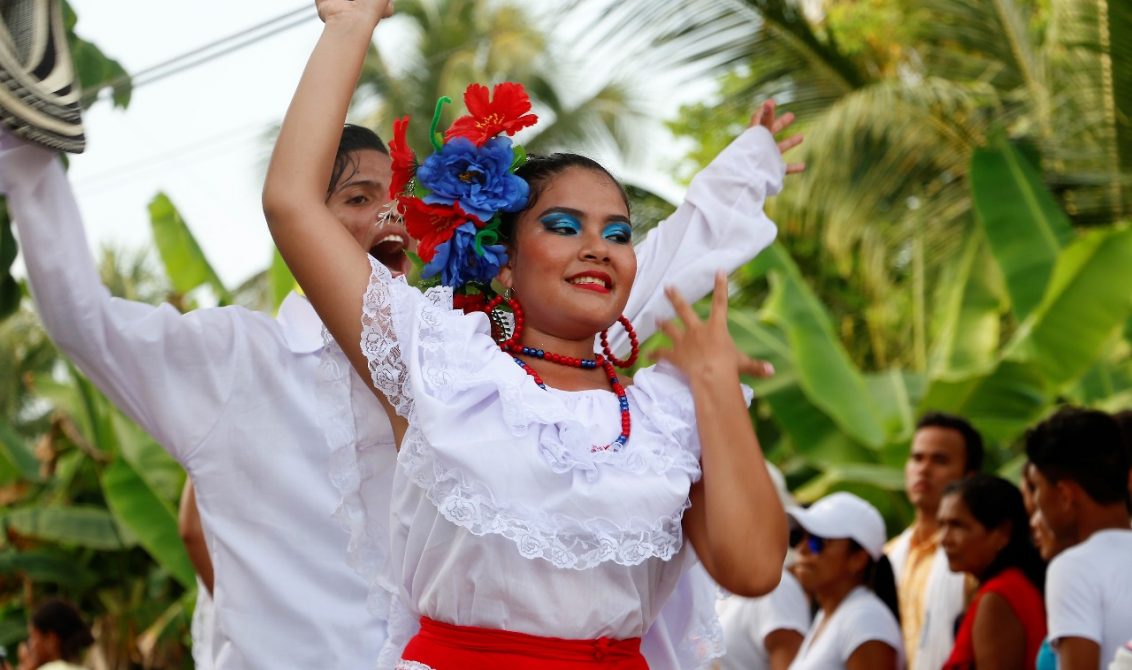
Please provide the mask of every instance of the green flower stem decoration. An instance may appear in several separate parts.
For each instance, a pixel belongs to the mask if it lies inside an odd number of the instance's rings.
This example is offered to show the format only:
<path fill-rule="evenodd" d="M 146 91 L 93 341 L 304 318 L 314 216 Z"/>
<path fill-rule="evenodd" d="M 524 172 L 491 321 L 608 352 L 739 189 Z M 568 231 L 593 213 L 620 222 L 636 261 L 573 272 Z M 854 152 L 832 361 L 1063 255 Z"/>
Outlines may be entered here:
<path fill-rule="evenodd" d="M 493 218 L 487 225 L 476 233 L 474 240 L 474 248 L 477 255 L 481 257 L 484 255 L 484 245 L 490 246 L 498 243 L 500 236 L 499 229 L 500 221 L 498 216 Z"/>
<path fill-rule="evenodd" d="M 440 120 L 443 105 L 453 101 L 447 96 L 442 96 L 437 101 L 430 129 L 430 140 L 434 148 L 437 152 L 441 151 L 443 144 L 443 137 L 437 130 Z"/>

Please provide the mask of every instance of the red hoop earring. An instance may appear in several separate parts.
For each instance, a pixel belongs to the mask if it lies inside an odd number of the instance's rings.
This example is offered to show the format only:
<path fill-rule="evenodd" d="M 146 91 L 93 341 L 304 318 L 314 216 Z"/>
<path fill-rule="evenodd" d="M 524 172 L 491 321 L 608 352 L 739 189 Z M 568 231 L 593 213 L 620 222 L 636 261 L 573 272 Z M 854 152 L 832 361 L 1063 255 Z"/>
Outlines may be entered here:
<path fill-rule="evenodd" d="M 523 312 L 518 300 L 511 295 L 511 291 L 507 290 L 505 294 L 497 295 L 486 304 L 483 310 L 488 316 L 490 321 L 498 328 L 501 337 L 496 338 L 501 349 L 508 351 L 516 347 L 522 333 L 524 322 Z M 513 320 L 510 333 L 507 332 L 507 325 L 501 310 L 496 310 L 504 301 L 511 309 Z"/>
<path fill-rule="evenodd" d="M 618 321 L 625 329 L 631 344 L 631 354 L 627 360 L 621 360 L 614 356 L 608 342 L 608 328 L 600 332 L 600 340 L 605 358 L 621 369 L 630 367 L 637 361 L 639 353 L 639 344 L 637 336 L 633 327 L 629 320 L 623 316 L 619 316 Z"/>

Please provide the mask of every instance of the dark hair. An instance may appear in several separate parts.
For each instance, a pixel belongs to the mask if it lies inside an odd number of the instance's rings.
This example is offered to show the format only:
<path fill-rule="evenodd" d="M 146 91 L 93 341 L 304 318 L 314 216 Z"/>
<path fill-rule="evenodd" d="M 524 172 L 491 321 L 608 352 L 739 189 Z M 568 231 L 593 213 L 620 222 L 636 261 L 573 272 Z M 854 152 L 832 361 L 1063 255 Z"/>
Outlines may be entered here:
<path fill-rule="evenodd" d="M 1114 419 L 1121 429 L 1124 440 L 1124 445 L 1127 458 L 1130 466 L 1132 466 L 1132 409 L 1128 409 L 1117 412 L 1112 415 Z"/>
<path fill-rule="evenodd" d="M 984 444 L 981 435 L 967 420 L 955 415 L 933 411 L 925 414 L 920 418 L 916 426 L 916 430 L 931 427 L 950 429 L 959 433 L 964 440 L 965 454 L 964 473 L 976 473 L 982 470 L 984 455 Z"/>
<path fill-rule="evenodd" d="M 901 619 L 898 594 L 894 572 L 891 564 L 887 556 L 883 554 L 877 559 L 873 559 L 870 555 L 870 560 L 865 569 L 863 577 L 863 582 L 886 606 L 891 612 L 899 625 Z M 849 545 L 851 550 L 858 551 L 864 551 L 860 544 L 850 538 Z"/>
<path fill-rule="evenodd" d="M 1028 517 L 1020 490 L 1012 483 L 1000 477 L 986 474 L 975 474 L 952 483 L 945 489 L 945 495 L 958 495 L 976 521 L 988 530 L 995 530 L 1009 524 L 1009 542 L 991 562 L 982 574 L 977 575 L 980 582 L 985 582 L 1009 568 L 1018 568 L 1040 592 L 1044 589 L 1045 567 L 1040 555 L 1031 538 Z"/>
<path fill-rule="evenodd" d="M 1067 480 L 1077 483 L 1091 499 L 1103 505 L 1127 502 L 1129 461 L 1123 434 L 1116 419 L 1104 412 L 1069 406 L 1065 406 L 1026 432 L 1024 440 L 1027 457 L 1044 477 L 1052 482 Z"/>
<path fill-rule="evenodd" d="M 388 155 L 388 150 L 377 134 L 372 130 L 362 126 L 351 124 L 345 124 L 343 131 L 336 153 L 333 167 L 327 190 L 327 196 L 331 194 L 346 175 L 348 170 L 351 176 L 357 171 L 358 167 L 356 152 L 363 150 L 373 150 Z"/>
<path fill-rule="evenodd" d="M 31 617 L 32 626 L 41 633 L 54 633 L 59 637 L 61 654 L 64 661 L 73 662 L 79 660 L 84 650 L 94 642 L 93 637 L 90 630 L 75 607 L 64 600 L 54 598 L 45 601 L 36 608 Z"/>
<path fill-rule="evenodd" d="M 572 153 L 555 153 L 547 155 L 529 154 L 525 163 L 516 170 L 515 174 L 525 180 L 529 186 L 529 195 L 526 203 L 522 209 L 515 212 L 503 212 L 500 217 L 501 221 L 500 230 L 504 240 L 512 240 L 515 224 L 520 216 L 536 202 L 550 179 L 571 168 L 581 168 L 597 172 L 606 176 L 618 189 L 628 213 L 630 206 L 628 196 L 623 186 L 608 170 L 599 163 L 585 156 Z"/>

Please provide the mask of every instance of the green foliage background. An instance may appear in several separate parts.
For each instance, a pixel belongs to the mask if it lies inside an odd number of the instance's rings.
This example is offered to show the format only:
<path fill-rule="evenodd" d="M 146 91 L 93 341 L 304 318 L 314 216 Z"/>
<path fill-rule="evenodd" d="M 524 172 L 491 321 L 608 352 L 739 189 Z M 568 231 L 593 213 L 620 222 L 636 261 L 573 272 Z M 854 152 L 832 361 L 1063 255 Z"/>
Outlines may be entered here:
<path fill-rule="evenodd" d="M 583 146 L 629 153 L 636 121 L 652 113 L 634 102 L 651 66 L 717 80 L 713 97 L 684 108 L 670 127 L 692 147 L 678 171 L 687 178 L 744 129 L 757 100 L 772 96 L 799 118 L 807 170 L 767 207 L 780 226 L 779 241 L 732 277 L 732 333 L 743 350 L 773 362 L 778 374 L 758 382 L 751 414 L 767 456 L 783 468 L 798 497 L 807 502 L 835 489 L 854 490 L 879 505 L 894 532 L 909 520 L 901 469 L 917 416 L 930 408 L 968 416 L 988 437 L 990 467 L 1015 475 L 1023 430 L 1063 401 L 1116 410 L 1132 406 L 1132 33 L 1132 4 L 1110 0 L 832 0 L 801 4 L 785 0 L 617 0 L 562 0 L 560 12 L 591 16 L 574 50 L 598 55 L 582 72 L 595 81 L 579 96 L 574 64 L 519 5 L 471 0 L 407 0 L 398 3 L 399 21 L 419 37 L 400 68 L 372 50 L 359 89 L 357 114 L 386 134 L 392 117 L 430 118 L 434 99 L 474 81 L 522 80 L 534 92 L 549 123 L 529 145 L 542 150 Z M 26 603 L 53 592 L 68 596 L 97 618 L 98 652 L 108 668 L 188 668 L 188 624 L 196 588 L 173 513 L 185 475 L 169 457 L 58 355 L 39 327 L 25 289 L 7 273 L 17 253 L 4 207 L 0 204 L 0 479 L 0 644 L 10 646 L 25 636 Z M 147 255 L 105 251 L 102 278 L 116 295 L 193 310 L 198 299 L 273 311 L 294 283 L 279 260 L 237 288 L 224 287 L 169 198 L 158 193 L 149 207 L 161 272 Z M 128 105 L 131 88 L 120 65 L 75 36 L 71 44 L 89 104 L 100 90 L 114 105 Z M 672 208 L 642 184 L 630 189 L 640 235 Z M 598 47 L 611 44 L 622 50 L 616 59 Z"/>

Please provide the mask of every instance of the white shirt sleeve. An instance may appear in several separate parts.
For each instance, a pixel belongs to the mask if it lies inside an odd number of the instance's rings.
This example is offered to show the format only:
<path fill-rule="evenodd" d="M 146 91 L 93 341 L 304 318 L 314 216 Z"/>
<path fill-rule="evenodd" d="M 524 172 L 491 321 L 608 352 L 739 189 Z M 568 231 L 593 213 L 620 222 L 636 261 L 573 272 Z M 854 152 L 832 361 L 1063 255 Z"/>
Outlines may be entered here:
<path fill-rule="evenodd" d="M 715 272 L 721 269 L 729 273 L 752 259 L 776 239 L 776 226 L 762 211 L 766 198 L 780 192 L 785 174 L 785 164 L 770 131 L 760 126 L 746 130 L 693 179 L 684 201 L 674 213 L 651 231 L 637 247 L 638 271 L 624 314 L 633 324 L 642 341 L 656 331 L 656 321 L 671 318 L 674 313 L 662 290 L 667 285 L 675 285 L 689 302 L 700 299 L 712 289 Z M 621 356 L 628 351 L 628 340 L 621 327 L 610 329 L 610 347 Z"/>
<path fill-rule="evenodd" d="M 1098 590 L 1098 584 L 1093 580 L 1085 562 L 1077 560 L 1078 556 L 1072 549 L 1056 558 L 1050 565 L 1047 575 L 1045 595 L 1050 639 L 1055 648 L 1059 639 L 1067 637 L 1079 637 L 1102 644 L 1104 625 L 1100 604 L 1104 601 Z"/>
<path fill-rule="evenodd" d="M 759 600 L 758 630 L 753 632 L 759 645 L 765 645 L 766 637 L 773 632 L 780 630 L 793 630 L 804 636 L 811 624 L 810 608 L 806 595 L 797 580 L 785 571 L 779 584 L 770 594 Z"/>
<path fill-rule="evenodd" d="M 840 658 L 843 663 L 862 645 L 871 641 L 879 641 L 893 648 L 899 657 L 903 659 L 903 637 L 897 620 L 879 599 L 870 593 L 865 597 L 856 598 L 851 610 L 838 617 L 839 623 L 837 634 Z M 848 604 L 843 602 L 841 608 Z M 902 661 L 898 666 L 903 667 Z"/>
<path fill-rule="evenodd" d="M 140 424 L 182 464 L 206 435 L 230 393 L 241 350 L 235 309 L 206 309 L 183 315 L 168 304 L 155 306 L 113 298 L 101 282 L 89 251 L 78 207 L 61 164 L 54 153 L 0 131 L 0 187 L 8 197 L 8 207 L 16 226 L 33 295 L 41 320 L 54 342 L 119 408 Z"/>

